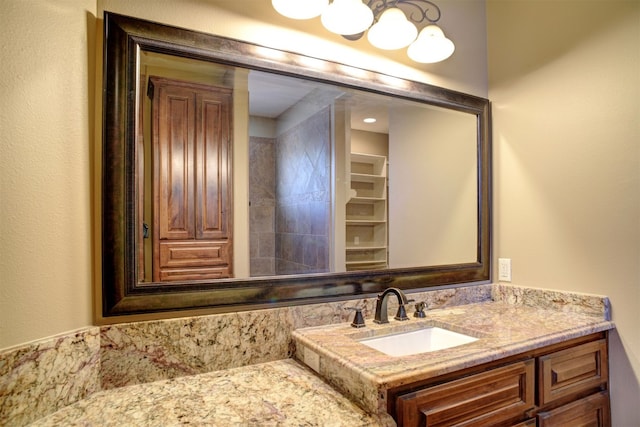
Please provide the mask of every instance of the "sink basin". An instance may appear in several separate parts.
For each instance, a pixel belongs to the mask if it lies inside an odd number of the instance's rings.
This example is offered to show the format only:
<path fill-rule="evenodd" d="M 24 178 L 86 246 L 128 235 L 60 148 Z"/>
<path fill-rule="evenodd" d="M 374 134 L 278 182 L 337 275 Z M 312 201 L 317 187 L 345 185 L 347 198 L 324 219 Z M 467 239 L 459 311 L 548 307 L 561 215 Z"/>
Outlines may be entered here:
<path fill-rule="evenodd" d="M 473 342 L 477 340 L 477 338 L 437 327 L 430 327 L 422 329 L 382 336 L 362 339 L 358 342 L 391 356 L 404 356 L 441 350 Z"/>

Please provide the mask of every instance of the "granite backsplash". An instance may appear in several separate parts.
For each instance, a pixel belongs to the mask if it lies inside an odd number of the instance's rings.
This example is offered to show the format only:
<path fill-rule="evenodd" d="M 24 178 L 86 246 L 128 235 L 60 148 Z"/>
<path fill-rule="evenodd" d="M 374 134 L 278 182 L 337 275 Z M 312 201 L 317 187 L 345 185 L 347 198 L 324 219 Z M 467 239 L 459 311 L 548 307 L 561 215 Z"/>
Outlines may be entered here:
<path fill-rule="evenodd" d="M 285 359 L 293 356 L 295 351 L 291 333 L 295 329 L 350 321 L 353 312 L 345 308 L 359 306 L 368 322 L 374 316 L 375 296 L 365 298 L 334 302 L 152 321 L 125 323 L 87 328 L 0 351 L 0 425 L 22 426 L 101 390 Z M 609 320 L 609 303 L 606 297 L 534 289 L 500 284 L 485 284 L 472 286 L 412 292 L 409 298 L 425 302 L 428 308 L 441 308 L 493 300 L 514 304 L 543 305 L 562 310 L 598 314 Z M 393 314 L 394 304 L 389 303 L 389 311 Z"/>

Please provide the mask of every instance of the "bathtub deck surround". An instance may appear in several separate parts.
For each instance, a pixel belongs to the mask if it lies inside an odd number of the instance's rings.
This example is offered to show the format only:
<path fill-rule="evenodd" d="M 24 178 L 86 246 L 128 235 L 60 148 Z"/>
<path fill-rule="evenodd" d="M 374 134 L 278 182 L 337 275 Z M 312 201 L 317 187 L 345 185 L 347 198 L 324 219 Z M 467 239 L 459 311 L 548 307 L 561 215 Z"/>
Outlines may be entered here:
<path fill-rule="evenodd" d="M 186 387 L 198 395 L 200 389 L 254 375 L 257 382 L 277 378 L 267 372 L 288 372 L 301 377 L 300 382 L 285 380 L 282 384 L 302 397 L 309 393 L 306 385 L 318 380 L 310 370 L 299 367 L 291 358 L 308 347 L 320 355 L 319 366 L 332 366 L 321 359 L 328 357 L 320 349 L 304 343 L 296 349 L 293 336 L 295 330 L 330 325 L 363 333 L 376 327 L 373 320 L 376 295 L 362 299 L 301 306 L 94 327 L 4 350 L 0 354 L 0 425 L 26 425 L 55 413 L 61 418 L 66 405 L 69 416 L 80 408 L 90 411 L 109 401 L 118 413 L 116 402 L 128 393 L 138 394 L 145 387 L 158 391 L 157 398 L 179 412 L 179 403 L 171 402 L 172 386 Z M 433 373 L 467 364 L 480 363 L 498 352 L 508 353 L 543 345 L 551 341 L 611 328 L 609 302 L 604 297 L 525 288 L 509 285 L 481 285 L 407 293 L 408 298 L 426 302 L 427 308 L 425 321 L 439 321 L 457 325 L 465 331 L 482 336 L 500 332 L 500 337 L 477 341 L 492 344 L 474 354 L 470 351 L 453 348 L 442 352 L 450 355 L 462 350 L 462 356 L 447 361 L 445 356 L 428 357 L 435 362 L 432 367 L 416 366 L 416 355 L 396 369 L 386 373 L 382 353 L 362 371 L 364 376 L 371 376 L 365 369 L 373 369 L 373 375 L 403 375 L 404 369 L 416 369 Z M 313 395 L 317 405 L 344 405 L 334 383 L 333 393 Z M 366 411 L 380 407 L 376 396 L 346 396 Z M 347 307 L 361 307 L 367 327 L 359 329 L 349 327 L 355 313 Z M 286 413 L 285 406 L 301 404 L 285 400 L 273 404 L 276 412 Z M 385 425 L 384 417 L 363 418 L 364 425 L 372 419 Z M 392 318 L 397 306 L 391 300 L 388 307 Z M 536 323 L 534 327 L 517 326 L 523 322 Z M 413 324 L 421 320 L 412 318 L 404 323 Z M 145 416 L 142 410 L 128 416 Z M 359 386 L 359 390 L 369 393 L 370 388 Z M 295 334 L 308 334 L 316 328 Z"/>

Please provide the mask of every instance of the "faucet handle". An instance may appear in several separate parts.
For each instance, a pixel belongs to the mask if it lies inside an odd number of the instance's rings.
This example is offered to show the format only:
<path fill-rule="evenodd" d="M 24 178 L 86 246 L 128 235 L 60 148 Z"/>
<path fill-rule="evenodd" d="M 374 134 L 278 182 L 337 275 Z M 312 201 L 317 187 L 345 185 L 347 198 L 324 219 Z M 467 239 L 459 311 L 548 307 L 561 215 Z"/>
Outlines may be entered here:
<path fill-rule="evenodd" d="M 419 318 L 425 318 L 426 316 L 425 312 L 424 311 L 426 308 L 426 302 L 422 301 L 415 304 L 415 311 L 413 316 Z"/>
<path fill-rule="evenodd" d="M 406 308 L 404 307 L 415 300 L 411 299 L 406 301 L 408 302 L 403 304 L 401 303 L 398 308 L 397 313 L 394 319 L 401 321 L 409 320 L 409 318 L 406 313 Z"/>
<path fill-rule="evenodd" d="M 345 310 L 352 310 L 356 312 L 354 318 L 353 322 L 351 324 L 352 327 L 357 328 L 366 327 L 364 318 L 362 314 L 362 308 L 354 307 L 346 307 Z"/>

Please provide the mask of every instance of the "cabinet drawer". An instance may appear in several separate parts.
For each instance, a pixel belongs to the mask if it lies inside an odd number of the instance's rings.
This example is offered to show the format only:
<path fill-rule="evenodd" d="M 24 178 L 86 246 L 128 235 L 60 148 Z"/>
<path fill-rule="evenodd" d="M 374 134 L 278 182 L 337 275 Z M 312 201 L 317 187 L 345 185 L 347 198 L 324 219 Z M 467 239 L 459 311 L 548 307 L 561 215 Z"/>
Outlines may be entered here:
<path fill-rule="evenodd" d="M 581 426 L 606 427 L 610 426 L 610 408 L 608 392 L 601 392 L 560 407 L 550 411 L 538 413 L 538 427 L 552 427 Z"/>
<path fill-rule="evenodd" d="M 608 380 L 608 369 L 606 340 L 602 339 L 543 356 L 538 359 L 538 371 L 540 376 L 539 395 L 539 403 L 541 407 L 568 397 L 575 397 L 604 388 Z"/>
<path fill-rule="evenodd" d="M 207 280 L 214 279 L 229 278 L 230 276 L 229 268 L 225 267 L 213 267 L 211 268 L 170 268 L 160 269 L 159 273 L 160 275 L 159 280 L 163 282 L 176 281 L 199 280 Z"/>
<path fill-rule="evenodd" d="M 469 426 L 494 426 L 507 422 L 517 422 L 523 419 L 526 411 L 534 407 L 534 360 L 527 360 L 424 389 L 398 396 L 396 403 L 396 412 L 399 426 L 448 426 L 452 425 Z"/>
<path fill-rule="evenodd" d="M 157 281 L 177 281 L 228 278 L 231 274 L 231 244 L 226 241 L 162 241 L 159 246 L 159 255 L 157 273 Z"/>
<path fill-rule="evenodd" d="M 160 253 L 159 262 L 161 268 L 209 267 L 213 266 L 220 267 L 224 267 L 228 266 L 230 260 L 229 251 L 229 243 L 225 241 L 162 241 L 160 244 Z"/>

